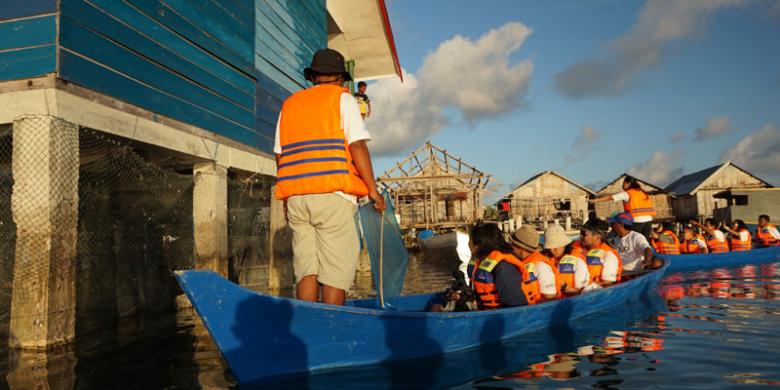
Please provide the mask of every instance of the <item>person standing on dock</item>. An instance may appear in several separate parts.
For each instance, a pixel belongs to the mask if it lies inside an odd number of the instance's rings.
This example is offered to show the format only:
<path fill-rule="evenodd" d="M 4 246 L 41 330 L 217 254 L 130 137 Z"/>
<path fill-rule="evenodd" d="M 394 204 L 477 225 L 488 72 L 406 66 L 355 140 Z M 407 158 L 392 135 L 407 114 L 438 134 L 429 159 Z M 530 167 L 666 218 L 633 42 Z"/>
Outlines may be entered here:
<path fill-rule="evenodd" d="M 513 233 L 510 237 L 510 242 L 514 255 L 523 262 L 530 274 L 534 275 L 538 280 L 540 292 L 544 300 L 553 300 L 557 298 L 559 294 L 556 274 L 553 268 L 554 264 L 553 260 L 541 254 L 539 250 L 540 235 L 534 228 L 529 225 L 524 225 Z"/>
<path fill-rule="evenodd" d="M 358 92 L 354 93 L 354 96 L 360 108 L 360 112 L 361 116 L 364 120 L 371 115 L 371 103 L 369 98 L 366 94 L 367 84 L 363 81 L 358 82 Z"/>
<path fill-rule="evenodd" d="M 756 229 L 756 240 L 759 247 L 765 247 L 780 246 L 780 233 L 775 225 L 770 223 L 770 217 L 765 214 L 759 216 L 758 221 L 758 225 Z"/>
<path fill-rule="evenodd" d="M 633 222 L 633 230 L 643 235 L 648 242 L 651 239 L 652 225 L 653 218 L 656 214 L 652 199 L 641 187 L 638 181 L 634 178 L 630 176 L 626 176 L 622 184 L 623 191 L 612 195 L 601 196 L 591 200 L 592 203 L 596 203 L 612 201 L 622 201 L 625 212 L 631 215 Z"/>
<path fill-rule="evenodd" d="M 304 77 L 315 86 L 293 94 L 283 103 L 277 126 L 274 150 L 277 166 L 276 198 L 285 201 L 286 218 L 293 233 L 293 267 L 297 282 L 296 291 L 298 299 L 337 305 L 344 305 L 345 292 L 352 286 L 359 257 L 360 245 L 355 220 L 358 197 L 367 196 L 372 200 L 377 211 L 382 212 L 385 207 L 384 199 L 377 190 L 367 143 L 371 138 L 360 115 L 360 110 L 355 100 L 343 84 L 353 78 L 346 70 L 343 56 L 333 49 L 321 49 L 314 54 L 310 66 L 304 69 Z"/>

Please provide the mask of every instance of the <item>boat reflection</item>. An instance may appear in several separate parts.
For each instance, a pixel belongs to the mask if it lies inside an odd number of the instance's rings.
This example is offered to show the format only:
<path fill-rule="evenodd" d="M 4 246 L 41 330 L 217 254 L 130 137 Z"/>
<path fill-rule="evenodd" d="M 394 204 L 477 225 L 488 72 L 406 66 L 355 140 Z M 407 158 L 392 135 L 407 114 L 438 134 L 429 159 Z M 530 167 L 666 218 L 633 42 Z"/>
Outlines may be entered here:
<path fill-rule="evenodd" d="M 686 297 L 709 297 L 723 299 L 734 299 L 753 300 L 757 299 L 774 300 L 780 300 L 780 262 L 760 265 L 748 265 L 731 269 L 722 268 L 705 271 L 694 272 L 682 274 L 678 273 L 667 276 L 662 283 L 661 294 L 667 301 L 676 301 Z"/>

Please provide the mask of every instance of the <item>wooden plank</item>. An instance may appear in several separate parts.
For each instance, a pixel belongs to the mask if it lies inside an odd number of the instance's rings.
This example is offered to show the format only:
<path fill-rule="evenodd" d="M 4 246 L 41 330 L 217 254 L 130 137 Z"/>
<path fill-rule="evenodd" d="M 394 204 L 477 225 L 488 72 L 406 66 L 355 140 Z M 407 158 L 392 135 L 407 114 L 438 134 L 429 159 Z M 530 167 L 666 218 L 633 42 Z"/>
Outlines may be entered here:
<path fill-rule="evenodd" d="M 0 9 L 0 20 L 18 18 L 57 12 L 57 0 L 3 0 Z"/>
<path fill-rule="evenodd" d="M 182 121 L 248 145 L 255 146 L 257 133 L 249 128 L 240 125 L 194 105 L 175 96 L 156 89 L 80 57 L 63 48 L 60 53 L 60 78 L 110 96 L 121 97 L 120 99 L 168 117 Z"/>
<path fill-rule="evenodd" d="M 249 127 L 253 126 L 254 120 L 253 109 L 243 108 L 202 88 L 198 85 L 173 73 L 158 65 L 148 61 L 144 58 L 73 21 L 61 23 L 60 30 L 61 46 L 67 48 L 93 59 L 117 71 L 151 86 L 188 101 L 195 105 L 206 109 L 233 121 Z M 115 96 L 122 98 L 121 94 Z"/>
<path fill-rule="evenodd" d="M 299 84 L 303 84 L 305 80 L 302 74 L 303 64 L 292 65 L 296 60 L 287 49 L 283 47 L 277 42 L 271 38 L 266 36 L 267 34 L 262 26 L 258 26 L 258 37 L 255 43 L 255 54 L 260 57 L 267 63 L 276 68 L 282 73 Z M 258 67 L 257 61 L 255 62 L 256 68 Z"/>
<path fill-rule="evenodd" d="M 54 43 L 56 38 L 56 21 L 54 15 L 50 15 L 41 17 L 4 22 L 0 22 L 0 51 L 10 49 L 37 46 Z"/>
<path fill-rule="evenodd" d="M 287 6 L 283 6 L 278 2 L 274 0 L 265 0 L 267 1 L 257 3 L 258 9 L 262 10 L 265 14 L 278 30 L 288 38 L 298 40 L 305 45 L 309 52 L 313 52 L 323 47 L 323 44 L 327 44 L 327 19 L 317 20 L 312 18 L 305 14 L 298 6 L 299 2 L 289 2 Z M 299 50 L 304 48 L 299 46 Z"/>
<path fill-rule="evenodd" d="M 258 55 L 256 58 L 256 67 L 258 72 L 262 73 L 289 92 L 292 93 L 305 87 L 289 77 L 286 73 L 281 71 L 266 60 Z"/>
<path fill-rule="evenodd" d="M 10 51 L 0 52 L 0 80 L 11 80 L 35 77 L 43 75 L 55 71 L 56 63 L 56 51 L 54 45 L 48 45 L 37 47 Z"/>
<path fill-rule="evenodd" d="M 306 44 L 297 33 L 291 30 L 284 32 L 279 29 L 277 25 L 285 25 L 277 19 L 280 17 L 274 12 L 268 9 L 267 4 L 258 1 L 257 5 L 256 48 L 256 52 L 265 57 L 271 54 L 277 54 L 285 63 L 270 62 L 287 73 L 292 77 L 302 79 L 300 72 L 309 61 L 314 50 Z"/>
<path fill-rule="evenodd" d="M 254 39 L 254 15 L 250 13 L 235 15 L 226 12 L 215 4 L 213 0 L 201 0 L 197 1 L 185 0 L 158 0 L 165 4 L 172 10 L 209 35 L 226 44 L 227 48 L 233 50 L 251 60 L 252 43 Z"/>
<path fill-rule="evenodd" d="M 127 3 L 131 4 L 144 13 L 149 17 L 154 19 L 209 53 L 249 75 L 253 74 L 254 64 L 250 53 L 249 58 L 243 53 L 238 53 L 226 45 L 226 43 L 220 41 L 211 36 L 174 11 L 165 4 L 154 0 L 123 0 Z M 251 54 L 252 43 L 250 42 L 243 46 L 248 46 Z"/>
<path fill-rule="evenodd" d="M 254 95 L 253 80 L 245 75 L 226 65 L 167 30 L 134 9 L 121 2 L 110 2 L 106 9 L 102 11 L 80 0 L 73 0 L 64 5 L 61 19 L 64 24 L 76 21 L 92 30 L 98 31 L 112 40 L 176 73 L 197 83 L 203 88 L 208 89 L 248 109 L 254 105 Z M 163 42 L 157 42 L 145 33 L 161 38 Z M 228 82 L 226 78 L 235 79 L 240 87 Z M 114 18 L 122 14 L 123 22 Z"/>
<path fill-rule="evenodd" d="M 279 109 L 281 106 L 281 102 L 291 95 L 291 92 L 282 87 L 276 83 L 271 79 L 260 72 L 257 72 L 256 75 L 257 88 L 265 91 L 275 98 L 279 101 Z"/>

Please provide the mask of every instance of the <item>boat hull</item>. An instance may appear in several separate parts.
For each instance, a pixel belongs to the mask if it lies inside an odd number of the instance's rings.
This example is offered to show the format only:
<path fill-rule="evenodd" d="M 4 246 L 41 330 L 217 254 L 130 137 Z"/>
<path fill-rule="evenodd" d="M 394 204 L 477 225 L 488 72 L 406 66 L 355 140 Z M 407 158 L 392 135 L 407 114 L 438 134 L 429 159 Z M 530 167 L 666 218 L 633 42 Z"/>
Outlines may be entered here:
<path fill-rule="evenodd" d="M 209 271 L 197 270 L 176 272 L 176 277 L 202 319 L 238 381 L 244 384 L 259 384 L 275 382 L 317 370 L 362 366 L 412 359 L 462 350 L 510 338 L 555 324 L 561 324 L 624 302 L 633 296 L 654 291 L 667 266 L 620 285 L 570 298 L 531 306 L 477 312 L 433 313 L 424 311 L 436 297 L 432 294 L 403 297 L 399 300 L 397 312 L 375 310 L 375 300 L 349 301 L 348 306 L 340 307 L 263 295 L 240 287 Z"/>
<path fill-rule="evenodd" d="M 721 267 L 735 266 L 747 264 L 758 264 L 776 261 L 780 261 L 780 247 L 774 247 L 770 248 L 761 248 L 748 251 L 741 251 L 711 254 L 662 255 L 670 261 L 668 272 L 673 272 L 710 269 Z"/>

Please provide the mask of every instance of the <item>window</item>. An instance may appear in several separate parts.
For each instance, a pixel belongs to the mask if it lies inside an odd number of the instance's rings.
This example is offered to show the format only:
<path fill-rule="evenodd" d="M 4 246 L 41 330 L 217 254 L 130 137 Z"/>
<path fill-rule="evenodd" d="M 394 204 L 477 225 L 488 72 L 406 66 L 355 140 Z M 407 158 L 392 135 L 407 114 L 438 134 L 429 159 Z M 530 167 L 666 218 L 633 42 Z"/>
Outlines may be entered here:
<path fill-rule="evenodd" d="M 746 195 L 737 195 L 733 196 L 733 205 L 738 206 L 744 206 L 748 205 L 748 196 Z"/>

